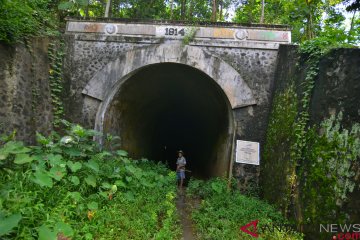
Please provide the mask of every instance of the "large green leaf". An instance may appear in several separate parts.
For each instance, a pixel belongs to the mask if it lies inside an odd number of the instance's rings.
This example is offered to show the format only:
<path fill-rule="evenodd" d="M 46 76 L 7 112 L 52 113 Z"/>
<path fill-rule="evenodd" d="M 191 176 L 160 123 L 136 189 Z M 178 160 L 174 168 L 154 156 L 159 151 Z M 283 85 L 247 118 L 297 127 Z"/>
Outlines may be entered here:
<path fill-rule="evenodd" d="M 96 172 L 99 172 L 99 164 L 94 160 L 90 160 L 86 163 L 85 164 L 86 166 Z"/>
<path fill-rule="evenodd" d="M 74 5 L 74 3 L 72 2 L 66 1 L 68 2 L 62 2 L 58 5 L 58 9 L 61 10 L 70 10 Z"/>
<path fill-rule="evenodd" d="M 119 188 L 120 187 L 126 188 L 126 185 L 122 180 L 118 180 L 115 182 L 115 186 L 116 184 Z"/>
<path fill-rule="evenodd" d="M 51 231 L 51 229 L 45 225 L 42 225 L 39 229 L 39 236 L 38 240 L 57 240 L 57 233 L 55 231 Z"/>
<path fill-rule="evenodd" d="M 91 202 L 87 204 L 87 207 L 91 210 L 97 210 L 98 208 L 98 203 L 96 202 Z"/>
<path fill-rule="evenodd" d="M 82 198 L 80 193 L 78 192 L 71 192 L 67 194 L 72 197 L 70 198 L 72 198 L 76 201 L 80 201 Z"/>
<path fill-rule="evenodd" d="M 62 179 L 66 174 L 66 169 L 59 166 L 55 166 L 50 169 L 50 176 L 56 180 L 58 181 Z"/>
<path fill-rule="evenodd" d="M 17 154 L 15 158 L 14 163 L 19 164 L 23 164 L 32 162 L 34 159 L 35 158 L 26 153 L 19 153 L 21 154 Z"/>
<path fill-rule="evenodd" d="M 60 139 L 60 143 L 62 144 L 66 144 L 64 145 L 69 144 L 74 142 L 74 138 L 70 136 L 64 136 Z"/>
<path fill-rule="evenodd" d="M 132 177 L 128 176 L 125 177 L 125 178 L 128 183 L 130 183 L 132 181 Z"/>
<path fill-rule="evenodd" d="M 47 138 L 40 133 L 38 132 L 36 132 L 36 141 L 42 145 L 46 146 L 47 145 L 51 143 L 51 140 Z"/>
<path fill-rule="evenodd" d="M 25 153 L 29 152 L 32 150 L 29 148 L 25 147 L 23 143 L 21 142 L 11 141 L 7 143 L 3 146 L 6 146 L 8 150 L 9 151 L 14 154 Z"/>
<path fill-rule="evenodd" d="M 138 179 L 142 177 L 143 173 L 143 171 L 139 168 L 135 167 L 131 165 L 129 165 L 125 167 L 126 170 L 131 173 L 137 178 L 138 178 Z"/>
<path fill-rule="evenodd" d="M 76 0 L 77 3 L 81 6 L 87 6 L 88 4 L 88 0 Z"/>
<path fill-rule="evenodd" d="M 102 188 L 109 189 L 113 186 L 107 182 L 103 182 L 101 185 Z"/>
<path fill-rule="evenodd" d="M 53 182 L 51 176 L 50 178 L 50 173 L 49 173 L 45 171 L 37 170 L 34 174 L 33 182 L 37 183 L 38 184 L 43 187 L 46 186 L 51 188 L 53 186 Z"/>
<path fill-rule="evenodd" d="M 17 154 L 26 153 L 30 151 L 31 151 L 31 149 L 24 146 L 22 142 L 13 141 L 9 141 L 1 148 L 0 149 L 0 160 L 4 160 L 5 159 L 11 154 Z"/>
<path fill-rule="evenodd" d="M 13 228 L 17 227 L 19 222 L 22 218 L 22 215 L 19 213 L 17 213 L 5 218 L 0 219 L 0 236 L 7 234 L 12 231 Z"/>
<path fill-rule="evenodd" d="M 86 135 L 86 130 L 81 126 L 77 124 L 78 125 L 73 125 L 71 131 L 71 132 L 77 136 L 81 137 L 85 137 Z"/>
<path fill-rule="evenodd" d="M 71 176 L 70 179 L 71 182 L 76 186 L 80 184 L 80 181 L 78 177 L 76 176 Z"/>
<path fill-rule="evenodd" d="M 47 155 L 47 158 L 51 166 L 55 166 L 59 165 L 64 164 L 64 162 L 62 156 L 58 154 L 54 155 L 55 154 L 51 154 Z"/>
<path fill-rule="evenodd" d="M 73 163 L 72 161 L 68 161 L 67 164 L 67 165 L 70 169 L 72 172 L 76 172 L 81 169 L 82 165 L 80 162 L 77 162 Z"/>
<path fill-rule="evenodd" d="M 56 222 L 55 228 L 54 228 L 57 233 L 61 233 L 67 237 L 72 237 L 74 234 L 74 232 L 70 225 L 63 222 L 58 222 L 57 224 Z"/>
<path fill-rule="evenodd" d="M 110 191 L 112 194 L 116 193 L 117 191 L 117 186 L 116 185 L 112 185 Z"/>
<path fill-rule="evenodd" d="M 8 157 L 10 153 L 5 150 L 3 149 L 4 148 L 0 149 L 0 161 L 3 160 L 4 160 Z"/>
<path fill-rule="evenodd" d="M 122 157 L 127 157 L 128 155 L 128 153 L 126 151 L 122 150 L 118 150 L 117 149 L 116 154 Z"/>
<path fill-rule="evenodd" d="M 82 155 L 81 149 L 80 151 L 78 148 L 72 147 L 68 147 L 70 148 L 66 148 L 62 151 L 67 154 L 71 157 L 78 157 Z"/>
<path fill-rule="evenodd" d="M 125 199 L 129 201 L 130 202 L 134 201 L 135 200 L 135 196 L 134 195 L 131 191 L 128 191 L 124 193 L 124 195 Z"/>
<path fill-rule="evenodd" d="M 89 185 L 93 187 L 96 187 L 96 179 L 93 175 L 89 175 L 85 178 L 85 182 Z"/>

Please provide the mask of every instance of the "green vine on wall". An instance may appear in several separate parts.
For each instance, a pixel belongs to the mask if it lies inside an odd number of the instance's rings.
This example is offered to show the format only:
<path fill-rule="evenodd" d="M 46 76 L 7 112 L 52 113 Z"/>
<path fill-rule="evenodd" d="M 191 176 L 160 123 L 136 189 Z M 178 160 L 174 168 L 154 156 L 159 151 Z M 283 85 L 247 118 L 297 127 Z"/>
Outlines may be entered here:
<path fill-rule="evenodd" d="M 308 67 L 306 72 L 306 76 L 303 82 L 303 94 L 300 100 L 300 104 L 301 110 L 297 118 L 296 124 L 294 125 L 295 129 L 295 140 L 293 145 L 291 148 L 291 161 L 298 162 L 302 160 L 302 152 L 306 146 L 306 142 L 305 135 L 306 135 L 309 118 L 309 113 L 310 101 L 313 89 L 315 84 L 315 80 L 318 74 L 319 68 L 319 63 L 320 59 L 324 54 L 324 49 L 316 45 L 311 44 L 312 42 L 302 44 L 300 49 L 300 53 L 304 56 L 305 54 L 305 63 Z"/>
<path fill-rule="evenodd" d="M 262 172 L 262 176 L 265 180 L 262 184 L 263 188 L 268 190 L 263 193 L 265 198 L 278 206 L 278 208 L 282 210 L 283 215 L 286 216 L 288 211 L 289 203 L 291 199 L 291 191 L 295 177 L 294 175 L 295 163 L 288 161 L 290 157 L 289 149 L 294 140 L 294 125 L 298 111 L 297 96 L 294 85 L 292 82 L 289 87 L 282 92 L 277 94 L 274 99 L 272 111 L 270 117 L 266 139 L 266 143 L 263 154 L 263 168 L 267 170 Z"/>
<path fill-rule="evenodd" d="M 194 40 L 196 34 L 199 29 L 198 27 L 190 27 L 186 29 L 186 33 L 184 37 L 182 43 L 184 44 L 182 45 L 187 45 L 192 41 Z"/>
<path fill-rule="evenodd" d="M 276 204 L 284 214 L 293 217 L 300 224 L 313 223 L 308 226 L 318 223 L 348 220 L 348 216 L 344 210 L 345 203 L 349 200 L 349 194 L 354 190 L 356 175 L 360 174 L 359 166 L 360 152 L 360 123 L 353 123 L 349 129 L 345 129 L 342 125 L 343 116 L 341 112 L 326 119 L 321 123 L 313 126 L 309 125 L 310 114 L 309 113 L 311 97 L 319 70 L 319 63 L 321 58 L 333 48 L 317 38 L 316 40 L 305 43 L 300 47 L 301 61 L 305 66 L 306 74 L 298 87 L 291 80 L 283 90 L 276 93 L 269 122 L 263 156 L 262 183 L 264 191 L 264 197 L 271 202 Z M 312 233 L 319 234 L 315 228 Z"/>
<path fill-rule="evenodd" d="M 311 96 L 315 83 L 316 78 L 318 75 L 320 58 L 323 56 L 324 52 L 322 48 L 309 42 L 309 44 L 305 44 L 300 48 L 300 52 L 305 59 L 303 60 L 307 67 L 306 75 L 304 80 L 302 83 L 302 88 L 303 90 L 302 95 L 299 100 L 299 112 L 294 123 L 292 137 L 293 135 L 293 140 L 290 146 L 290 158 L 289 160 L 292 167 L 290 175 L 290 190 L 291 192 L 287 199 L 288 201 L 287 206 L 289 206 L 293 203 L 296 209 L 297 222 L 300 224 L 304 223 L 303 208 L 300 198 L 301 190 L 299 187 L 301 180 L 297 173 L 297 167 L 302 165 L 306 160 L 304 157 L 304 153 L 307 149 L 307 133 L 309 129 L 309 125 L 308 125 L 310 116 L 309 113 Z"/>
<path fill-rule="evenodd" d="M 30 55 L 31 59 L 30 73 L 31 75 L 30 80 L 31 78 L 31 97 L 32 95 L 31 106 L 32 113 L 31 120 L 32 124 L 36 125 L 36 119 L 35 117 L 36 109 L 40 100 L 40 92 L 39 85 L 36 81 L 36 78 L 35 74 L 36 70 L 35 63 L 36 57 L 34 53 L 33 49 L 31 45 L 31 41 L 28 37 L 24 37 L 24 44 Z"/>
<path fill-rule="evenodd" d="M 59 43 L 53 42 L 49 44 L 48 55 L 50 61 L 49 78 L 49 82 L 51 94 L 52 103 L 53 107 L 53 114 L 54 118 L 53 123 L 54 127 L 58 127 L 61 122 L 61 119 L 63 119 L 64 113 L 64 109 L 62 100 L 63 82 L 63 74 L 62 70 L 64 51 L 64 42 L 62 39 Z"/>

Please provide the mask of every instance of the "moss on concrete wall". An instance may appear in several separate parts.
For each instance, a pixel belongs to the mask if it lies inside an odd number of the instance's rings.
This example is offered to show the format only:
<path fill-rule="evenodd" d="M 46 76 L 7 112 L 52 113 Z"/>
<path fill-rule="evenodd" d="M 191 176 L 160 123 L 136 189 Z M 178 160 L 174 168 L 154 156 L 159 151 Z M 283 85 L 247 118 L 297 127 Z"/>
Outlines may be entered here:
<path fill-rule="evenodd" d="M 359 189 L 360 129 L 360 112 L 358 108 L 360 101 L 360 70 L 351 66 L 360 61 L 360 49 L 337 49 L 319 57 L 316 61 L 312 62 L 305 55 L 301 56 L 293 46 L 281 46 L 279 53 L 278 67 L 276 77 L 275 97 L 272 106 L 272 111 L 269 123 L 261 170 L 261 183 L 263 195 L 266 199 L 275 204 L 282 210 L 283 214 L 295 220 L 305 233 L 320 237 L 319 228 L 319 223 L 349 223 L 358 221 L 360 205 L 355 194 Z"/>
<path fill-rule="evenodd" d="M 48 51 L 49 47 L 57 49 L 58 41 L 51 40 L 47 38 L 34 38 L 26 42 L 13 45 L 0 44 L 0 135 L 5 134 L 9 134 L 16 129 L 16 138 L 31 143 L 35 142 L 35 132 L 48 133 L 52 130 L 53 114 L 52 88 L 49 80 L 50 62 Z"/>

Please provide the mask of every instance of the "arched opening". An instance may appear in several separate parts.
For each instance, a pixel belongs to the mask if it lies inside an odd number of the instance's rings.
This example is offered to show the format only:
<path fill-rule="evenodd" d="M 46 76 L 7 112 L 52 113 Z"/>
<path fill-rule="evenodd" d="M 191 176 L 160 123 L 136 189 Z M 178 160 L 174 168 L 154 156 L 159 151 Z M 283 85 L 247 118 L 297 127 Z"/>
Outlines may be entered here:
<path fill-rule="evenodd" d="M 231 153 L 233 125 L 233 118 L 231 109 L 228 99 L 219 85 L 205 73 L 187 65 L 171 63 L 162 63 L 145 66 L 130 75 L 121 85 L 109 104 L 104 115 L 103 124 L 103 132 L 121 136 L 121 148 L 129 152 L 132 157 L 137 158 L 145 157 L 152 160 L 166 162 L 173 170 L 175 167 L 176 151 L 180 149 L 184 151 L 188 163 L 187 167 L 195 177 L 206 178 L 213 176 L 219 176 L 227 174 Z"/>

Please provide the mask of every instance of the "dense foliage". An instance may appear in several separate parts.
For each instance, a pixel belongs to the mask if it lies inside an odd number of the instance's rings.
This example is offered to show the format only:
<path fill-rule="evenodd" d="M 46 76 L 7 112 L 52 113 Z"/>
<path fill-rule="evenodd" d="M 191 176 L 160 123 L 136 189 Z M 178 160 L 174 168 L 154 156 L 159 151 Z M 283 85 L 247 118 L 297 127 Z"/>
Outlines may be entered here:
<path fill-rule="evenodd" d="M 340 42 L 355 42 L 355 37 L 358 42 L 359 31 L 358 31 L 360 20 L 359 14 L 356 9 L 349 8 L 349 13 L 346 13 L 343 9 L 345 4 L 348 6 L 352 5 L 354 2 L 338 0 L 314 0 L 310 1 L 306 0 L 294 0 L 288 1 L 268 0 L 266 1 L 264 22 L 270 24 L 286 24 L 292 26 L 292 37 L 294 42 L 300 42 L 321 36 L 326 36 L 331 39 L 334 38 Z M 261 0 L 243 0 L 236 10 L 236 14 L 234 20 L 237 22 L 246 22 L 251 23 L 259 21 L 261 12 Z M 351 19 L 350 24 L 346 22 L 346 17 L 351 11 Z"/>
<path fill-rule="evenodd" d="M 24 146 L 22 142 L 13 141 L 11 136 L 4 140 L 3 145 L 0 149 L 0 235 L 1 239 L 64 239 L 174 239 L 178 237 L 179 233 L 176 210 L 174 202 L 175 192 L 174 175 L 162 165 L 153 163 L 146 160 L 132 160 L 128 158 L 126 152 L 119 150 L 112 152 L 99 149 L 96 143 L 91 140 L 96 132 L 84 129 L 78 125 L 67 124 L 67 134 L 62 137 L 55 133 L 48 137 L 37 134 L 37 140 L 40 146 Z"/>
<path fill-rule="evenodd" d="M 190 198 L 201 198 L 201 206 L 194 210 L 192 216 L 196 229 L 198 235 L 198 239 L 255 239 L 246 233 L 242 232 L 239 228 L 248 223 L 255 220 L 259 220 L 257 230 L 260 239 L 302 239 L 302 235 L 293 230 L 281 230 L 268 226 L 278 226 L 288 223 L 274 207 L 258 199 L 240 194 L 239 190 L 230 190 L 227 185 L 227 181 L 223 179 L 213 179 L 206 182 L 199 180 L 191 180 L 187 191 Z"/>
<path fill-rule="evenodd" d="M 27 36 L 40 35 L 53 35 L 57 34 L 58 18 L 56 8 L 57 4 L 52 1 L 46 0 L 34 0 L 30 1 L 14 0 L 0 0 L 0 41 L 3 41 L 7 43 L 13 43 Z"/>

